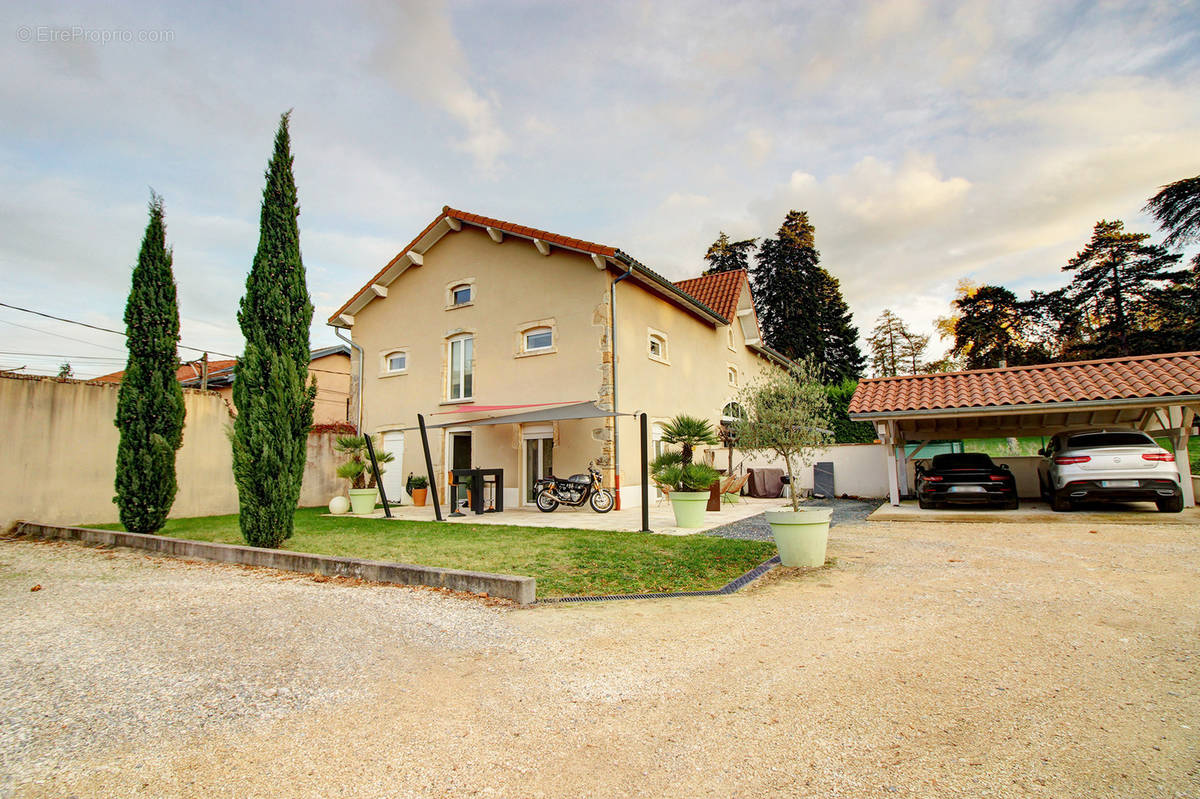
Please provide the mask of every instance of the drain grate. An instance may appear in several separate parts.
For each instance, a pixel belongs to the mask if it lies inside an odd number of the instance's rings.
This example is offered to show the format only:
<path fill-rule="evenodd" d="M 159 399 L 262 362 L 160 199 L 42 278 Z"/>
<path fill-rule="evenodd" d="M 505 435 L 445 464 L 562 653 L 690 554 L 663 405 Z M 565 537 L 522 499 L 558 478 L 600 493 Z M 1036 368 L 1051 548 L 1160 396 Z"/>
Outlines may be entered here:
<path fill-rule="evenodd" d="M 541 599 L 535 604 L 548 604 L 594 602 L 618 600 L 716 596 L 732 594 L 761 577 L 780 563 L 780 557 L 777 555 L 742 575 L 719 589 L 702 591 L 611 595 L 599 596 L 585 596 Z"/>

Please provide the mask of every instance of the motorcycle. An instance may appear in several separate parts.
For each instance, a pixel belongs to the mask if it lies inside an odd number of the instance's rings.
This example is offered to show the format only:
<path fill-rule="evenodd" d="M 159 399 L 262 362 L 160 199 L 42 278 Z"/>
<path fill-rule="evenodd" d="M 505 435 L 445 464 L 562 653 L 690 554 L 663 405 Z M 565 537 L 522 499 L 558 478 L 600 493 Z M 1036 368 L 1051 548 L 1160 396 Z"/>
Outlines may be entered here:
<path fill-rule="evenodd" d="M 588 502 L 596 513 L 606 513 L 613 509 L 615 503 L 612 493 L 603 487 L 601 473 L 593 461 L 588 461 L 588 474 L 574 474 L 564 480 L 553 476 L 538 479 L 534 486 L 536 507 L 543 512 L 553 512 L 560 504 L 578 508 Z"/>

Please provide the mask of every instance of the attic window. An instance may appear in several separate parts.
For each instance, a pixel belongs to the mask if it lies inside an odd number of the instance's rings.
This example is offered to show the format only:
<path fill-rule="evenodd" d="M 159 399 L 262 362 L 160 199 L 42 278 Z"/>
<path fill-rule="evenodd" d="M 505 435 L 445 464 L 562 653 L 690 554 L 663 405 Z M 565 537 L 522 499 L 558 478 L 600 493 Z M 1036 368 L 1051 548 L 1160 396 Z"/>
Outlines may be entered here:
<path fill-rule="evenodd" d="M 668 358 L 668 347 L 666 334 L 659 331 L 651 330 L 648 335 L 648 357 L 653 360 L 658 361 L 665 364 L 669 363 Z"/>
<path fill-rule="evenodd" d="M 469 304 L 473 299 L 473 287 L 469 284 L 462 284 L 451 288 L 451 305 L 455 306 Z"/>

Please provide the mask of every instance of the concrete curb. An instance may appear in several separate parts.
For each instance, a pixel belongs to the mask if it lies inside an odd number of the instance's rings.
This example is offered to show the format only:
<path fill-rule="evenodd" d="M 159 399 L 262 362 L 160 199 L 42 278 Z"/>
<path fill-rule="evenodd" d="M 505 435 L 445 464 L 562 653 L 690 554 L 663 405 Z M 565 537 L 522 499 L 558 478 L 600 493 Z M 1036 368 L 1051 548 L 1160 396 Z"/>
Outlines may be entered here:
<path fill-rule="evenodd" d="M 15 533 L 19 536 L 141 549 L 173 556 L 270 568 L 301 573 L 348 577 L 370 581 L 406 585 L 425 585 L 502 597 L 524 605 L 535 603 L 536 578 L 357 559 L 181 539 L 155 535 L 20 522 Z"/>

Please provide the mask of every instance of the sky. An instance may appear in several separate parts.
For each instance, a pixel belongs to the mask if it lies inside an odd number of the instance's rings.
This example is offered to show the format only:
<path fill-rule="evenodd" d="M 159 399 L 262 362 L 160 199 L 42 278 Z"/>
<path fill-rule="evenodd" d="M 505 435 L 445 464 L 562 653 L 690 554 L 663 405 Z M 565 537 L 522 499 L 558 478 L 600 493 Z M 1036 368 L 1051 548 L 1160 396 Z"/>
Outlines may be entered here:
<path fill-rule="evenodd" d="M 236 310 L 257 243 L 263 177 L 280 113 L 290 109 L 303 252 L 314 306 L 313 347 L 337 343 L 324 321 L 447 205 L 618 247 L 673 280 L 697 275 L 707 246 L 724 230 L 734 237 L 772 236 L 790 208 L 808 211 L 825 267 L 837 277 L 864 337 L 885 307 L 926 333 L 946 313 L 960 279 L 1003 284 L 1021 293 L 1062 284 L 1061 266 L 1086 243 L 1096 220 L 1118 218 L 1161 239 L 1142 206 L 1162 185 L 1200 172 L 1200 2 L 693 2 L 536 2 L 521 0 L 311 3 L 25 3 L 8 1 L 0 10 L 0 301 L 119 330 L 152 189 L 163 195 L 178 287 L 185 358 L 240 350 Z M 0 367 L 52 373 L 65 360 L 84 378 L 122 368 L 123 338 L 0 308 Z"/>

